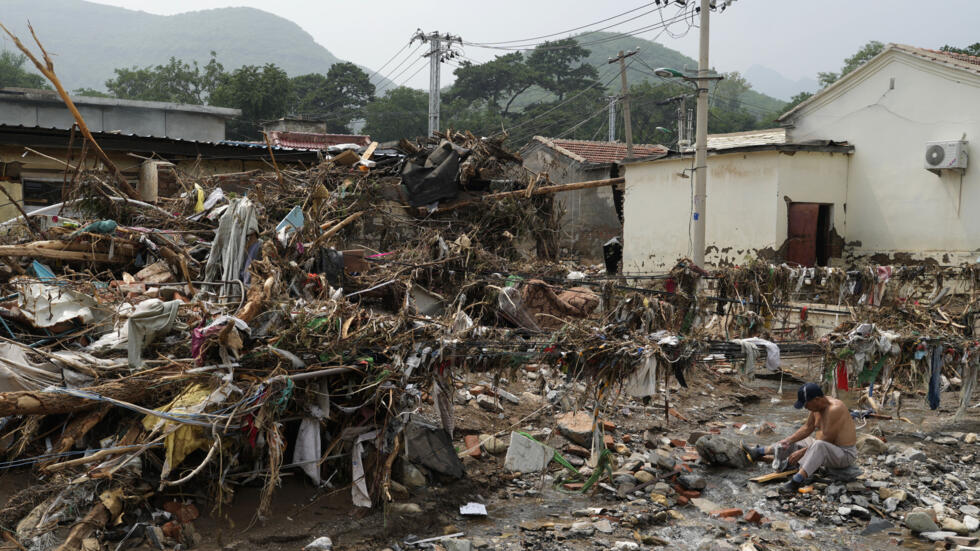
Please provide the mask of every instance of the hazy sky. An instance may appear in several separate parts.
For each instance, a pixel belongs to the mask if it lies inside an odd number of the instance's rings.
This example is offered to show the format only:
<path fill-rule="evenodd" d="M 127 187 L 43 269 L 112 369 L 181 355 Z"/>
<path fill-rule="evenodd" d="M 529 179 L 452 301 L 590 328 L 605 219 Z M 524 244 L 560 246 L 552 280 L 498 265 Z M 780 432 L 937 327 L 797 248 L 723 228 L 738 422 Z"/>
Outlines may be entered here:
<path fill-rule="evenodd" d="M 813 77 L 817 71 L 837 71 L 845 58 L 869 40 L 903 43 L 923 47 L 937 48 L 946 43 L 961 46 L 980 41 L 980 0 L 737 0 L 723 13 L 712 14 L 710 56 L 711 65 L 722 71 L 743 71 L 755 64 L 771 68 L 790 78 Z M 490 1 L 378 0 L 368 3 L 318 0 L 96 0 L 101 3 L 157 14 L 168 14 L 231 6 L 248 6 L 268 11 L 297 23 L 336 56 L 376 70 L 405 45 L 417 28 L 429 31 L 451 32 L 470 42 L 496 42 L 540 36 L 579 27 L 646 4 L 650 0 L 618 0 L 602 2 L 578 0 L 496 0 Z M 698 29 L 677 38 L 656 29 L 638 35 L 656 40 L 697 60 Z M 660 22 L 660 16 L 654 13 L 609 29 L 623 33 Z M 467 57 L 482 62 L 503 52 L 466 46 L 462 49 Z M 427 71 L 423 70 L 407 84 L 417 87 L 427 87 Z M 443 85 L 452 79 L 452 67 L 443 69 Z M 681 33 L 688 25 L 678 24 L 669 27 L 669 33 Z M 628 16 L 605 23 L 622 22 Z M 399 79 L 407 78 L 414 68 Z M 664 13 L 674 13 L 673 6 Z"/>

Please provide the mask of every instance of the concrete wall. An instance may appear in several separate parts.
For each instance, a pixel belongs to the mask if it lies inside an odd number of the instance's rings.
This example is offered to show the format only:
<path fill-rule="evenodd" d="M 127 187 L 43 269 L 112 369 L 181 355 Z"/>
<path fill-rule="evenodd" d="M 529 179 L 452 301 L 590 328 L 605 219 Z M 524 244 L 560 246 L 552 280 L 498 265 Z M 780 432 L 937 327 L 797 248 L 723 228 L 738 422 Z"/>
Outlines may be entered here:
<path fill-rule="evenodd" d="M 797 142 L 813 139 L 845 140 L 856 146 L 848 171 L 846 238 L 851 260 L 872 260 L 881 264 L 931 258 L 947 264 L 976 259 L 980 243 L 980 149 L 980 75 L 948 68 L 893 50 L 872 61 L 850 81 L 832 89 L 791 117 L 790 139 Z M 925 142 L 962 139 L 971 140 L 972 165 L 964 174 L 946 173 L 940 177 L 924 170 Z"/>
<path fill-rule="evenodd" d="M 279 120 L 271 121 L 262 124 L 263 131 L 267 132 L 278 131 L 294 132 L 315 133 L 327 133 L 327 127 L 325 122 L 319 121 L 312 121 L 293 119 L 287 119 L 285 120 Z"/>
<path fill-rule="evenodd" d="M 158 102 L 128 102 L 103 100 L 103 103 L 93 104 L 78 103 L 77 108 L 92 132 L 118 132 L 143 136 L 165 137 L 199 141 L 219 141 L 225 139 L 225 124 L 226 116 L 212 113 L 213 108 L 188 109 L 172 104 L 152 105 Z M 75 123 L 72 115 L 62 103 L 51 101 L 33 101 L 20 97 L 13 97 L 0 94 L 0 124 L 35 127 L 69 129 Z"/>
<path fill-rule="evenodd" d="M 787 237 L 788 216 L 787 201 L 826 203 L 832 204 L 834 226 L 838 234 L 845 225 L 848 156 L 844 154 L 800 151 L 791 155 L 771 150 L 744 153 L 713 154 L 708 157 L 706 262 L 711 265 L 739 264 L 756 257 L 776 258 Z M 626 191 L 624 214 L 624 272 L 662 272 L 672 267 L 678 259 L 692 256 L 691 198 L 693 182 L 691 175 L 691 157 L 625 165 Z"/>
<path fill-rule="evenodd" d="M 602 245 L 613 237 L 621 235 L 622 227 L 615 209 L 612 186 L 571 191 L 555 194 L 555 200 L 564 211 L 561 223 L 560 247 L 591 261 L 598 261 L 603 258 Z M 536 144 L 522 151 L 525 167 L 536 173 L 547 172 L 551 181 L 557 183 L 569 183 L 609 178 L 611 168 L 607 165 L 587 165 L 577 162 L 541 144 Z"/>

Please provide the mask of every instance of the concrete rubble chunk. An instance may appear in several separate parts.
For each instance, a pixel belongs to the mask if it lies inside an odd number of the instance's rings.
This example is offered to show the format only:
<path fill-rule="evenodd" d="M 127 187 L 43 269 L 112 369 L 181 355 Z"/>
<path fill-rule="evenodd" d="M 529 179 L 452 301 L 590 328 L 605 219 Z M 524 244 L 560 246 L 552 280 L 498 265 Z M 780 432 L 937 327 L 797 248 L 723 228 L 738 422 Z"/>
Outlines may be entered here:
<path fill-rule="evenodd" d="M 557 417 L 557 427 L 560 434 L 569 440 L 578 445 L 587 447 L 591 445 L 593 430 L 593 419 L 592 415 L 585 411 L 569 412 Z"/>
<path fill-rule="evenodd" d="M 971 533 L 980 529 L 980 520 L 970 515 L 965 515 L 962 522 L 966 528 Z"/>
<path fill-rule="evenodd" d="M 700 456 L 707 462 L 711 464 L 722 465 L 738 468 L 743 468 L 748 467 L 751 462 L 741 447 L 740 442 L 718 435 L 711 434 L 699 438 L 695 446 Z"/>
<path fill-rule="evenodd" d="M 940 525 L 943 531 L 951 531 L 956 533 L 959 535 L 964 535 L 970 532 L 970 531 L 964 523 L 956 519 L 948 517 L 943 519 Z"/>
<path fill-rule="evenodd" d="M 472 551 L 473 545 L 471 541 L 464 539 L 451 538 L 439 541 L 446 551 Z"/>
<path fill-rule="evenodd" d="M 606 519 L 602 519 L 593 523 L 594 528 L 598 531 L 606 534 L 613 533 L 614 529 L 610 521 Z"/>
<path fill-rule="evenodd" d="M 581 536 L 590 536 L 594 534 L 595 528 L 591 522 L 587 521 L 580 521 L 572 524 L 569 530 L 572 535 Z"/>
<path fill-rule="evenodd" d="M 479 407 L 487 411 L 494 413 L 504 412 L 503 406 L 499 404 L 498 399 L 485 394 L 481 394 L 476 397 L 476 402 Z"/>
<path fill-rule="evenodd" d="M 694 498 L 690 500 L 692 504 L 699 509 L 702 513 L 709 514 L 714 511 L 722 509 L 722 507 L 711 501 L 707 499 L 703 498 Z"/>
<path fill-rule="evenodd" d="M 512 432 L 504 464 L 505 469 L 512 472 L 537 472 L 545 469 L 555 453 L 553 448 L 537 442 L 517 432 Z"/>
<path fill-rule="evenodd" d="M 888 445 L 880 439 L 872 435 L 865 433 L 863 433 L 858 435 L 856 446 L 860 455 L 865 456 L 879 455 L 887 453 Z"/>
<path fill-rule="evenodd" d="M 945 541 L 948 538 L 957 536 L 956 532 L 944 531 L 932 531 L 930 532 L 923 532 L 919 533 L 919 536 L 924 539 L 935 542 Z"/>

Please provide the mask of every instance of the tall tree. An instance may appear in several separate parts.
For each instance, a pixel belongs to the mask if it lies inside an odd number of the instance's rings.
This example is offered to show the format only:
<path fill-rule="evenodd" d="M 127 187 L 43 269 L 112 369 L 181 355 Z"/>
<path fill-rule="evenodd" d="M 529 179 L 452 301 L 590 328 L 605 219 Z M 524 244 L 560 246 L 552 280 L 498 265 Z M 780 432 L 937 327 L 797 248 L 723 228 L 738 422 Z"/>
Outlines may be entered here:
<path fill-rule="evenodd" d="M 13 52 L 13 51 L 4 50 L 0 52 L 0 87 L 10 87 L 44 89 L 51 89 L 44 77 L 38 74 L 30 72 L 24 68 L 28 58 L 23 54 Z"/>
<path fill-rule="evenodd" d="M 530 88 L 536 81 L 534 72 L 525 64 L 522 53 L 516 52 L 496 57 L 494 60 L 481 64 L 476 64 L 465 60 L 454 72 L 456 79 L 447 97 L 450 101 L 460 99 L 470 104 L 481 103 L 493 112 L 501 112 L 505 117 L 509 112 L 515 99 Z"/>
<path fill-rule="evenodd" d="M 853 71 L 863 64 L 883 51 L 884 47 L 883 43 L 879 41 L 870 41 L 863 46 L 853 55 L 845 59 L 844 64 L 839 73 L 833 72 L 820 72 L 817 76 L 818 80 L 823 87 L 829 86 L 838 80 L 843 76 Z"/>
<path fill-rule="evenodd" d="M 242 109 L 241 118 L 228 124 L 228 135 L 234 139 L 255 139 L 259 136 L 260 122 L 284 116 L 288 110 L 291 93 L 291 81 L 284 70 L 271 63 L 261 67 L 252 65 L 243 66 L 233 72 L 222 77 L 210 98 L 213 105 Z"/>
<path fill-rule="evenodd" d="M 578 44 L 574 37 L 551 42 L 545 42 L 534 49 L 528 56 L 527 64 L 540 86 L 557 96 L 560 101 L 570 92 L 579 90 L 593 84 L 598 76 L 595 66 L 582 62 L 591 52 Z"/>
<path fill-rule="evenodd" d="M 189 104 L 206 104 L 224 73 L 223 66 L 216 60 L 216 53 L 212 51 L 210 61 L 202 69 L 196 61 L 188 63 L 173 57 L 165 64 L 152 66 L 115 69 L 115 78 L 106 81 L 106 87 L 114 96 L 125 99 L 171 102 Z"/>
<path fill-rule="evenodd" d="M 428 100 L 428 93 L 403 86 L 386 91 L 383 97 L 377 98 L 366 106 L 365 111 L 366 124 L 363 131 L 378 141 L 389 141 L 426 135 L 428 126 L 427 118 Z"/>
<path fill-rule="evenodd" d="M 326 75 L 314 74 L 301 75 L 292 79 L 294 102 L 291 109 L 294 113 L 324 120 L 329 132 L 349 132 L 352 121 L 364 117 L 364 108 L 374 98 L 375 88 L 364 71 L 353 63 L 345 62 L 333 64 Z"/>

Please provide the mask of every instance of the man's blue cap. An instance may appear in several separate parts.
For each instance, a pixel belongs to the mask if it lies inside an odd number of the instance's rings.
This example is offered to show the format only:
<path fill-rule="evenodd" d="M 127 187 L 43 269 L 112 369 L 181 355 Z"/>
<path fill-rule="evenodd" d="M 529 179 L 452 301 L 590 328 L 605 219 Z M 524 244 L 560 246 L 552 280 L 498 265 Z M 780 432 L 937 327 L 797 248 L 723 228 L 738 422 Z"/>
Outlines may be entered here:
<path fill-rule="evenodd" d="M 800 387 L 798 391 L 798 399 L 794 405 L 795 409 L 801 409 L 810 400 L 824 395 L 820 386 L 815 383 L 806 383 Z"/>

